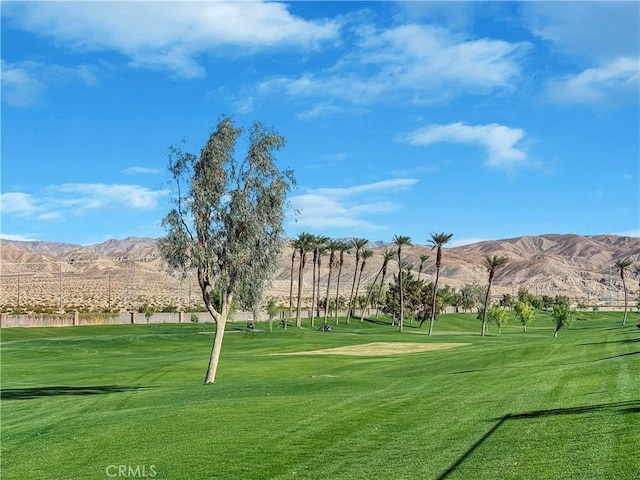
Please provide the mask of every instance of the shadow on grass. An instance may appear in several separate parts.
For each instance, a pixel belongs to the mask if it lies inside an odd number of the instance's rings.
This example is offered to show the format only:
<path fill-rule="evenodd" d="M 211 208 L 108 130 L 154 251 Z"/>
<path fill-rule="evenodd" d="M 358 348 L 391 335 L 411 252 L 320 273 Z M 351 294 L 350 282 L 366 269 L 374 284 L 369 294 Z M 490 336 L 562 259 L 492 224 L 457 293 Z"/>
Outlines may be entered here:
<path fill-rule="evenodd" d="M 55 396 L 78 395 L 82 396 L 87 395 L 93 395 L 128 392 L 142 390 L 150 387 L 127 387 L 121 386 L 108 385 L 104 386 L 57 386 L 37 387 L 6 389 L 0 390 L 0 398 L 4 400 L 18 400 L 33 399 L 43 397 Z"/>
<path fill-rule="evenodd" d="M 391 322 L 380 319 L 378 319 L 367 317 L 366 317 L 362 320 L 365 322 L 374 324 L 378 325 L 391 326 Z"/>
<path fill-rule="evenodd" d="M 582 414 L 606 411 L 622 414 L 631 414 L 640 413 L 640 400 L 623 402 L 617 402 L 587 406 L 554 409 L 533 411 L 516 414 L 508 414 L 502 417 L 497 418 L 497 423 L 477 441 L 442 474 L 436 480 L 444 480 L 450 475 L 479 447 L 489 438 L 506 422 L 512 420 L 528 419 L 560 415 L 578 415 Z"/>
<path fill-rule="evenodd" d="M 594 342 L 579 344 L 582 346 L 596 345 L 609 344 L 618 344 L 635 343 L 640 342 L 640 338 L 632 338 L 628 339 L 624 339 L 612 341 Z"/>

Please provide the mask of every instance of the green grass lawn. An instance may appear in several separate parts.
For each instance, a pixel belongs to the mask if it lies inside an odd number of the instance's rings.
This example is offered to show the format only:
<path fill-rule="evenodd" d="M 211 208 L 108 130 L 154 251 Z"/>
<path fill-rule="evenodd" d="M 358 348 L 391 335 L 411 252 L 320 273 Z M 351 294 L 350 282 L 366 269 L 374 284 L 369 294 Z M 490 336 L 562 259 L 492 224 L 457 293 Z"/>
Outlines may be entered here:
<path fill-rule="evenodd" d="M 310 328 L 286 330 L 259 324 L 256 332 L 241 331 L 242 324 L 229 324 L 215 385 L 202 385 L 212 341 L 212 324 L 174 324 L 15 329 L 2 330 L 1 365 L 1 479 L 94 479 L 125 478 L 194 479 L 612 479 L 640 479 L 640 333 L 637 314 L 630 314 L 625 328 L 621 326 L 621 313 L 587 313 L 554 340 L 552 320 L 540 313 L 526 334 L 512 321 L 499 336 L 494 325 L 483 339 L 475 314 L 441 315 L 431 337 L 410 323 L 401 334 L 384 321 L 343 324 L 324 334 Z M 307 355 L 272 355 L 372 342 L 469 343 L 455 349 L 383 356 Z"/>

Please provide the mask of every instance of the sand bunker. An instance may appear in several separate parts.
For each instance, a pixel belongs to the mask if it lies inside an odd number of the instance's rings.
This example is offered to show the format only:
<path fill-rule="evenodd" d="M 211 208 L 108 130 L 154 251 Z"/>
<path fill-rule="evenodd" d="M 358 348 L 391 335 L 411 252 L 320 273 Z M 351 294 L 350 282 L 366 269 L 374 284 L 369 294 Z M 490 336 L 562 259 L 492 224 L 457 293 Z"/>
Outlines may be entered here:
<path fill-rule="evenodd" d="M 315 350 L 277 354 L 275 355 L 342 355 L 365 356 L 377 356 L 412 353 L 449 349 L 469 345 L 469 343 L 415 343 L 393 342 L 376 342 L 364 344 Z"/>

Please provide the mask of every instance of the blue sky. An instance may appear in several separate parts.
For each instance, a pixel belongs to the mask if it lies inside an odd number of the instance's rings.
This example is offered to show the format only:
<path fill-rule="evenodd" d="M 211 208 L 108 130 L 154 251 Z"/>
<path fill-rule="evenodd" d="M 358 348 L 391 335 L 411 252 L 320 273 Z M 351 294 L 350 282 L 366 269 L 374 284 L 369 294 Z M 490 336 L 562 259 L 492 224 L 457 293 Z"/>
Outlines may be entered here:
<path fill-rule="evenodd" d="M 286 232 L 292 237 L 303 231 L 337 237 L 355 236 L 388 241 L 395 235 L 410 235 L 415 243 L 425 244 L 431 232 L 453 233 L 455 243 L 553 233 L 640 235 L 639 3 L 608 2 L 230 2 L 2 2 L 2 109 L 1 234 L 3 238 L 91 244 L 129 236 L 160 237 L 164 233 L 159 221 L 169 211 L 167 148 L 186 138 L 189 151 L 198 152 L 221 115 L 232 115 L 239 126 L 248 127 L 258 119 L 287 138 L 287 146 L 277 154 L 280 166 L 294 168 L 298 184 L 289 201 L 301 213 L 287 216 Z"/>

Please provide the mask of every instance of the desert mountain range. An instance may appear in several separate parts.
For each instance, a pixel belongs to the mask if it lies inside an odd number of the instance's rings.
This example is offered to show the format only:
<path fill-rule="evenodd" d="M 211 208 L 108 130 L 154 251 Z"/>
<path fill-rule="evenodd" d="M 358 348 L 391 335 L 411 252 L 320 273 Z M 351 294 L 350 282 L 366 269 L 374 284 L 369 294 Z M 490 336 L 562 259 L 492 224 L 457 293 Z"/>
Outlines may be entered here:
<path fill-rule="evenodd" d="M 200 303 L 197 283 L 194 277 L 180 278 L 168 273 L 154 239 L 132 237 L 88 246 L 37 241 L 27 242 L 1 240 L 0 245 L 0 306 L 52 306 L 66 310 L 111 308 L 125 310 L 136 309 L 144 303 L 156 305 L 194 306 Z M 486 285 L 487 273 L 481 262 L 485 255 L 506 255 L 510 260 L 507 266 L 497 272 L 493 292 L 496 297 L 506 293 L 516 294 L 520 286 L 537 295 L 565 295 L 592 305 L 621 304 L 623 294 L 621 279 L 613 264 L 617 259 L 628 258 L 640 262 L 640 238 L 609 235 L 583 236 L 567 234 L 549 234 L 481 242 L 443 250 L 440 284 L 458 288 L 466 284 Z M 291 250 L 287 247 L 282 254 L 280 268 L 266 294 L 266 298 L 274 298 L 281 304 L 288 304 L 291 266 Z M 403 250 L 403 257 L 418 269 L 421 254 L 431 255 L 423 268 L 422 278 L 433 279 L 435 274 L 435 253 L 427 245 L 414 245 Z M 363 272 L 362 286 L 372 281 L 380 267 L 384 248 L 394 248 L 381 242 L 373 242 L 367 247 L 374 251 Z M 354 254 L 346 254 L 341 283 L 341 293 L 348 295 L 353 274 Z M 303 296 L 311 297 L 312 262 L 309 254 L 304 280 L 306 290 Z M 639 286 L 629 270 L 627 278 L 630 301 L 634 301 Z M 328 257 L 323 257 L 321 269 L 321 284 L 325 289 L 328 270 Z M 389 271 L 396 274 L 397 266 L 393 263 Z M 337 276 L 334 270 L 332 281 L 334 290 Z M 297 262 L 293 282 L 297 286 Z"/>

